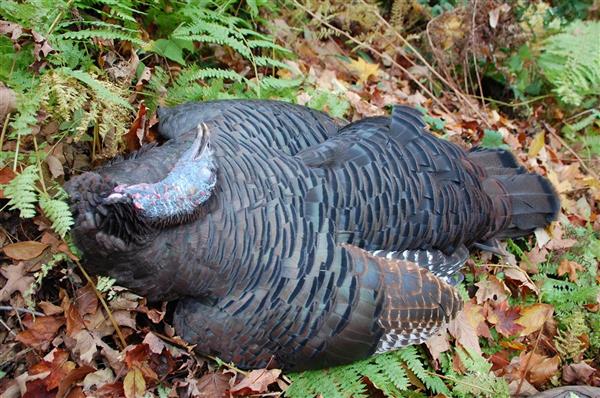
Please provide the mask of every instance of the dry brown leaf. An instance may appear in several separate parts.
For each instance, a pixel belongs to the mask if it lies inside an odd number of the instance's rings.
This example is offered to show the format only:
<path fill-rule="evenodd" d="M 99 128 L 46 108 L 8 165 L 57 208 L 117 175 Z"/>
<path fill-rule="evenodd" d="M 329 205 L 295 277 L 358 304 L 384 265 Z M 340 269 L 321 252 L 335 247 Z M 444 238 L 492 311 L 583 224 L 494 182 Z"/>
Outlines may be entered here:
<path fill-rule="evenodd" d="M 16 96 L 13 90 L 4 86 L 0 82 L 0 124 L 3 123 L 6 116 L 7 115 L 15 110 L 16 110 Z"/>
<path fill-rule="evenodd" d="M 84 391 L 90 391 L 92 388 L 97 389 L 103 385 L 113 383 L 115 379 L 113 372 L 110 368 L 103 368 L 105 369 L 100 369 L 86 375 L 83 381 L 83 387 Z"/>
<path fill-rule="evenodd" d="M 13 259 L 18 260 L 29 260 L 38 257 L 49 245 L 42 243 L 34 241 L 23 241 L 4 246 L 2 249 L 7 256 Z"/>
<path fill-rule="evenodd" d="M 50 372 L 48 376 L 43 379 L 48 391 L 52 390 L 58 387 L 62 379 L 72 370 L 76 367 L 75 363 L 69 360 L 69 354 L 67 351 L 59 349 L 55 349 L 48 354 L 43 360 L 30 367 L 29 372 L 31 374 L 38 374 L 46 372 Z"/>
<path fill-rule="evenodd" d="M 65 318 L 56 316 L 46 316 L 36 317 L 35 320 L 29 315 L 24 319 L 23 323 L 26 327 L 26 329 L 17 335 L 16 339 L 22 343 L 29 346 L 36 347 L 50 342 L 54 337 L 58 331 L 65 323 Z"/>
<path fill-rule="evenodd" d="M 142 373 L 139 368 L 134 368 L 129 371 L 126 375 L 124 379 L 123 384 L 124 393 L 126 398 L 142 398 L 146 390 L 146 384 Z"/>
<path fill-rule="evenodd" d="M 89 366 L 85 365 L 78 368 L 73 369 L 60 381 L 58 390 L 55 398 L 62 398 L 68 395 L 71 396 L 70 392 L 74 388 L 76 383 L 84 379 L 89 373 L 94 372 L 95 369 Z"/>
<path fill-rule="evenodd" d="M 487 320 L 491 323 L 495 325 L 496 330 L 505 337 L 510 337 L 516 335 L 523 330 L 523 326 L 515 322 L 519 317 L 519 311 L 517 307 L 509 307 L 507 300 L 495 305 L 492 310 L 488 312 Z"/>
<path fill-rule="evenodd" d="M 230 387 L 229 382 L 231 378 L 231 375 L 223 373 L 212 372 L 204 375 L 199 379 L 196 385 L 196 389 L 198 390 L 198 398 L 223 398 L 228 396 L 227 392 Z"/>
<path fill-rule="evenodd" d="M 546 383 L 558 370 L 560 363 L 560 357 L 557 355 L 550 358 L 535 354 L 532 358 L 528 366 L 529 370 L 528 380 L 535 386 L 540 386 Z"/>
<path fill-rule="evenodd" d="M 0 268 L 0 274 L 8 280 L 0 291 L 0 301 L 7 301 L 13 293 L 19 291 L 23 296 L 27 290 L 28 290 L 35 279 L 32 277 L 27 275 L 25 264 L 22 262 L 16 265 L 10 265 Z"/>
<path fill-rule="evenodd" d="M 571 364 L 564 367 L 562 371 L 562 377 L 564 382 L 568 384 L 591 384 L 591 377 L 597 370 L 588 364 L 584 362 L 579 362 L 581 363 Z"/>
<path fill-rule="evenodd" d="M 154 334 L 152 332 L 148 332 L 150 333 L 147 333 L 142 342 L 143 343 L 147 345 L 149 347 L 150 351 L 156 354 L 161 354 L 166 347 L 165 343 L 158 337 Z"/>
<path fill-rule="evenodd" d="M 53 178 L 57 178 L 65 174 L 64 173 L 63 165 L 57 157 L 51 154 L 48 154 L 45 159 L 45 161 Z"/>
<path fill-rule="evenodd" d="M 482 304 L 487 301 L 490 300 L 494 302 L 502 302 L 508 299 L 510 291 L 503 282 L 493 275 L 489 275 L 487 279 L 481 281 L 475 284 L 479 288 L 476 294 L 477 302 L 478 304 Z"/>
<path fill-rule="evenodd" d="M 42 301 L 37 304 L 41 308 L 45 315 L 51 316 L 52 315 L 56 315 L 61 313 L 64 312 L 63 308 L 52 303 L 48 301 Z"/>
<path fill-rule="evenodd" d="M 553 313 L 553 307 L 548 304 L 542 304 L 538 303 L 524 309 L 522 309 L 520 318 L 515 322 L 518 324 L 523 326 L 524 328 L 521 332 L 521 336 L 526 336 L 541 329 L 545 321 L 549 319 Z"/>
<path fill-rule="evenodd" d="M 0 186 L 4 184 L 6 184 L 10 182 L 16 175 L 13 170 L 9 167 L 8 166 L 1 169 L 0 170 Z M 4 198 L 4 194 L 2 189 L 0 189 L 0 199 Z"/>
<path fill-rule="evenodd" d="M 560 263 L 557 272 L 559 277 L 563 275 L 568 274 L 570 282 L 574 282 L 577 281 L 577 271 L 583 271 L 584 267 L 578 263 L 574 261 L 563 259 Z"/>
<path fill-rule="evenodd" d="M 267 391 L 270 384 L 275 383 L 282 371 L 278 369 L 270 369 L 272 370 L 263 369 L 259 370 L 253 370 L 247 374 L 243 380 L 232 388 L 230 391 L 233 395 L 242 396 L 253 394 L 263 393 Z"/>
<path fill-rule="evenodd" d="M 450 333 L 463 347 L 471 349 L 480 354 L 482 353 L 479 341 L 478 336 L 490 337 L 490 333 L 485 321 L 483 313 L 483 308 L 470 302 L 467 302 L 462 310 L 454 320 L 449 323 L 448 330 Z"/>
<path fill-rule="evenodd" d="M 526 287 L 532 291 L 537 295 L 540 293 L 538 287 L 532 283 L 531 279 L 527 276 L 526 272 L 520 268 L 516 267 L 507 267 L 504 272 L 506 279 L 512 280 L 520 282 L 520 287 Z"/>
<path fill-rule="evenodd" d="M 450 350 L 450 345 L 448 339 L 448 335 L 445 330 L 438 333 L 432 337 L 428 339 L 425 343 L 434 360 L 437 361 L 439 360 L 441 353 L 445 352 Z"/>

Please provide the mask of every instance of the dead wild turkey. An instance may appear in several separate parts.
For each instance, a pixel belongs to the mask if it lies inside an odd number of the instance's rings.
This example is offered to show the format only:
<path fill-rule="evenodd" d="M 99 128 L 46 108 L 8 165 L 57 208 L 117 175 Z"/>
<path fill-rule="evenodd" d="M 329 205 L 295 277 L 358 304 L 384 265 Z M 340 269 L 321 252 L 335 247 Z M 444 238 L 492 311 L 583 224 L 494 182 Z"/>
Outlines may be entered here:
<path fill-rule="evenodd" d="M 246 367 L 278 366 L 290 369 L 315 368 L 348 362 L 410 344 L 421 343 L 457 314 L 463 303 L 449 282 L 467 258 L 469 245 L 489 246 L 493 239 L 525 235 L 556 218 L 560 203 L 549 181 L 538 175 L 525 173 L 508 151 L 479 149 L 468 152 L 427 132 L 419 111 L 403 106 L 394 107 L 391 117 L 370 117 L 341 127 L 323 113 L 281 102 L 237 100 L 187 104 L 159 111 L 160 133 L 169 140 L 162 146 L 146 146 L 134 155 L 73 178 L 67 185 L 76 219 L 74 235 L 89 270 L 116 278 L 118 282 L 153 300 L 178 300 L 174 320 L 178 333 L 202 351 Z"/>

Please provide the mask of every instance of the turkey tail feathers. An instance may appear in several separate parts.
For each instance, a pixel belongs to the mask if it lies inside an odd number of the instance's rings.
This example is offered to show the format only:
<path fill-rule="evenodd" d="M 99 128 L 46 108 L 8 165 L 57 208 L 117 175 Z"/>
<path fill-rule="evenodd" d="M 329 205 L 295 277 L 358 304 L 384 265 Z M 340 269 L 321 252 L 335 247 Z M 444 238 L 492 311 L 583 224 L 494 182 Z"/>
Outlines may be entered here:
<path fill-rule="evenodd" d="M 557 218 L 560 208 L 560 203 L 559 198 L 554 188 L 548 179 L 536 174 L 521 174 L 512 176 L 500 176 L 496 177 L 506 190 L 509 198 L 511 207 L 510 220 L 510 224 L 498 233 L 497 237 L 502 238 L 517 237 L 526 235 L 532 232 L 539 227 L 544 227 Z"/>
<path fill-rule="evenodd" d="M 493 201 L 495 212 L 495 238 L 507 238 L 524 236 L 532 232 L 539 227 L 544 227 L 557 218 L 560 208 L 559 198 L 554 188 L 548 179 L 540 175 L 526 172 L 524 168 L 518 164 L 513 155 L 506 150 L 476 149 L 468 153 L 469 160 L 481 167 L 486 175 L 482 182 L 483 188 Z"/>

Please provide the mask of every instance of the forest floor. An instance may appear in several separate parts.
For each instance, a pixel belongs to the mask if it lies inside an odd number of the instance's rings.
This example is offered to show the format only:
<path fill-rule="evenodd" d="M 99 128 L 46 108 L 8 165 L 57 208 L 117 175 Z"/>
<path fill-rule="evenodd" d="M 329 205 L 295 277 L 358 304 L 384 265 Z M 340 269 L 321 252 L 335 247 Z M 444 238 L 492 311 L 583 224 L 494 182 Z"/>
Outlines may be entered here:
<path fill-rule="evenodd" d="M 2 127 L 0 172 L 0 278 L 0 397 L 164 397 L 277 396 L 288 390 L 288 397 L 344 396 L 344 376 L 367 396 L 394 396 L 396 390 L 411 396 L 525 396 L 557 386 L 579 384 L 600 386 L 600 204 L 599 154 L 586 145 L 584 134 L 599 135 L 600 117 L 594 105 L 565 108 L 551 92 L 515 99 L 504 92 L 493 100 L 494 84 L 487 84 L 483 65 L 471 65 L 474 56 L 489 60 L 501 54 L 499 44 L 517 24 L 507 8 L 489 0 L 471 14 L 468 7 L 411 22 L 408 11 L 401 15 L 405 25 L 422 26 L 403 33 L 366 5 L 353 8 L 334 1 L 335 17 L 303 2 L 268 10 L 261 34 L 293 53 L 260 71 L 238 47 L 213 41 L 209 53 L 190 59 L 201 47 L 160 37 L 160 29 L 134 13 L 131 19 L 92 14 L 105 23 L 134 25 L 144 40 L 156 39 L 154 51 L 136 42 L 107 36 L 64 35 L 77 25 L 62 24 L 66 19 L 85 20 L 88 9 L 67 5 L 43 36 L 13 13 L 0 11 L 0 49 L 13 64 L 8 72 L 0 68 L 0 123 Z M 109 280 L 86 275 L 68 236 L 69 220 L 52 214 L 63 211 L 59 188 L 66 178 L 101 163 L 118 151 L 134 151 L 143 140 L 154 140 L 157 123 L 155 104 L 170 105 L 187 100 L 240 97 L 279 98 L 320 109 L 347 120 L 387 114 L 392 104 L 407 104 L 423 108 L 431 132 L 467 148 L 476 145 L 509 148 L 527 169 L 548 177 L 561 197 L 562 209 L 557 221 L 529 237 L 503 243 L 506 257 L 473 250 L 460 290 L 465 300 L 464 309 L 446 331 L 415 350 L 415 362 L 406 360 L 408 353 L 388 359 L 402 374 L 397 381 L 385 371 L 385 363 L 365 363 L 364 368 L 286 375 L 277 369 L 241 370 L 234 365 L 195 354 L 170 325 L 170 305 L 151 303 Z M 115 110 L 103 102 L 104 89 L 130 107 L 124 113 L 111 113 L 126 127 L 112 126 L 112 133 L 99 134 L 100 112 L 82 129 L 77 127 L 83 115 L 92 114 L 94 100 L 103 111 Z M 69 55 L 71 42 L 90 47 L 87 71 L 94 71 L 97 81 L 75 73 L 84 67 L 74 62 L 53 63 L 52 56 Z M 183 81 L 188 65 L 216 56 L 222 69 L 235 72 L 224 77 L 213 72 Z M 24 116 L 35 92 L 26 79 L 50 86 L 48 100 L 38 100 L 25 124 Z M 15 187 L 37 196 L 29 210 L 15 205 Z M 246 77 L 247 88 L 227 84 L 237 75 Z M 62 106 L 52 89 L 63 87 L 67 104 Z M 32 62 L 20 62 L 19 53 L 30 51 Z M 370 365 L 377 366 L 381 381 L 368 373 Z M 248 15 L 259 18 L 250 6 L 262 2 L 248 2 Z M 202 87 L 202 94 L 195 93 L 185 85 Z M 29 167 L 30 188 L 24 188 Z M 471 34 L 457 33 L 470 25 Z M 532 61 L 523 56 L 522 69 Z M 461 76 L 461 66 L 473 71 Z M 234 7 L 224 14 L 244 11 Z M 44 204 L 45 194 L 54 207 Z M 278 79 L 270 87 L 268 77 Z"/>

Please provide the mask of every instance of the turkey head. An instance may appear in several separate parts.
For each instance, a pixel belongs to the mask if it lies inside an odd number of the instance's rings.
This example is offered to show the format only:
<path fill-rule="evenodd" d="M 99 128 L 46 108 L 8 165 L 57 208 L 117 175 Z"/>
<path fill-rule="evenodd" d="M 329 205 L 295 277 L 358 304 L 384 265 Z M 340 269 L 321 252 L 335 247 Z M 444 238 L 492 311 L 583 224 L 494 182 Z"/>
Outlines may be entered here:
<path fill-rule="evenodd" d="M 211 197 L 217 181 L 217 169 L 210 143 L 210 132 L 205 123 L 196 127 L 194 141 L 184 140 L 178 143 L 170 142 L 166 144 L 168 151 L 160 151 L 160 156 L 151 152 L 163 149 L 150 145 L 124 161 L 117 160 L 115 164 L 109 164 L 98 172 L 88 172 L 74 178 L 64 186 L 70 196 L 71 208 L 76 219 L 74 234 L 76 244 L 85 254 L 86 265 L 92 272 L 112 276 L 122 284 L 157 300 L 177 297 L 182 290 L 181 286 L 165 287 L 161 279 L 173 269 L 165 258 L 164 244 L 157 241 L 157 235 L 168 236 L 176 226 L 195 220 L 202 214 L 203 206 Z M 140 252 L 156 254 L 140 257 Z"/>

